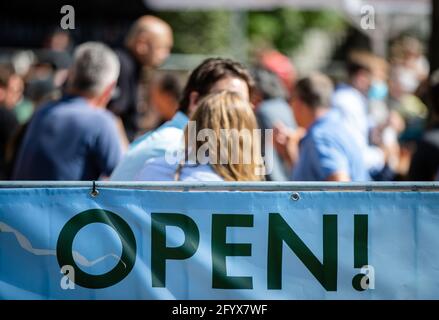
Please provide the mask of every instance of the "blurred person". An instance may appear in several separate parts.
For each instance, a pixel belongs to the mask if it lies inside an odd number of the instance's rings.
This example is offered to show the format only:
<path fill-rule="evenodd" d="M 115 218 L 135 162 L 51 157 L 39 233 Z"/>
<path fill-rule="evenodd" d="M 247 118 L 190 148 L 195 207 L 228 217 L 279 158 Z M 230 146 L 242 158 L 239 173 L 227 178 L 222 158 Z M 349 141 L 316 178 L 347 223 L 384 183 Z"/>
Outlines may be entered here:
<path fill-rule="evenodd" d="M 428 115 L 428 111 L 427 107 L 421 99 L 412 92 L 411 86 L 406 83 L 404 77 L 401 73 L 401 69 L 397 66 L 392 66 L 390 81 L 390 90 L 389 105 L 391 109 L 399 114 L 403 119 L 405 123 L 405 128 L 401 135 L 401 140 L 405 142 L 418 140 L 421 138 Z"/>
<path fill-rule="evenodd" d="M 29 105 L 26 109 L 22 108 L 21 116 L 17 115 L 21 124 L 25 124 L 39 107 L 49 101 L 57 99 L 62 95 L 62 90 L 65 86 L 67 79 L 69 69 L 72 63 L 72 58 L 69 52 L 51 50 L 47 49 L 41 49 L 36 52 L 34 62 L 31 66 L 25 77 L 26 83 L 25 93 L 26 99 Z"/>
<path fill-rule="evenodd" d="M 57 72 L 51 66 L 43 67 L 40 60 L 36 64 L 32 65 L 26 77 L 26 86 L 23 97 L 14 109 L 15 114 L 20 126 L 8 145 L 5 159 L 7 171 L 7 177 L 10 178 L 12 174 L 13 166 L 17 158 L 19 150 L 29 124 L 31 118 L 34 112 L 47 103 L 61 98 L 62 94 L 60 86 L 56 87 L 54 78 L 57 78 L 53 75 Z"/>
<path fill-rule="evenodd" d="M 33 113 L 34 109 L 33 103 L 24 95 L 25 84 L 23 78 L 16 73 L 14 71 L 10 79 L 9 88 L 9 100 L 6 104 L 14 113 L 17 120 L 21 125 L 25 123 L 29 120 Z"/>
<path fill-rule="evenodd" d="M 7 178 L 6 155 L 6 147 L 11 140 L 15 133 L 19 129 L 19 124 L 14 113 L 11 109 L 15 104 L 17 99 L 14 97 L 16 96 L 12 91 L 15 89 L 11 89 L 11 82 L 13 82 L 14 73 L 12 69 L 7 66 L 0 65 L 0 180 L 4 180 Z"/>
<path fill-rule="evenodd" d="M 255 106 L 255 110 L 259 125 L 262 130 L 268 129 L 270 130 L 280 123 L 291 129 L 295 129 L 296 125 L 293 114 L 286 100 L 287 94 L 284 87 L 276 74 L 262 67 L 255 67 L 252 73 L 256 83 L 254 92 L 252 96 L 252 101 Z M 273 163 L 266 163 L 267 168 L 271 168 L 270 173 L 267 177 L 267 180 L 278 181 L 285 181 L 289 180 L 288 167 L 275 149 L 272 143 L 261 148 L 274 156 L 272 157 L 267 157 L 267 162 L 272 159 Z"/>
<path fill-rule="evenodd" d="M 430 181 L 437 180 L 439 172 L 439 70 L 436 70 L 431 76 L 429 83 L 430 83 L 429 91 L 430 95 L 431 111 L 431 125 L 424 133 L 421 139 L 417 143 L 415 152 L 411 161 L 409 173 L 409 180 L 414 181 Z"/>
<path fill-rule="evenodd" d="M 379 174 L 385 168 L 386 160 L 384 151 L 380 147 L 369 144 L 369 136 L 371 125 L 369 120 L 368 107 L 368 96 L 372 81 L 372 73 L 370 67 L 365 63 L 361 61 L 349 61 L 347 65 L 348 81 L 337 86 L 332 98 L 332 104 L 340 113 L 350 130 L 351 134 L 352 144 L 356 144 L 359 147 L 366 166 L 371 174 Z"/>
<path fill-rule="evenodd" d="M 393 180 L 397 174 L 406 174 L 406 169 L 402 170 L 401 155 L 401 151 L 398 138 L 404 128 L 404 121 L 400 115 L 389 107 L 388 101 L 389 93 L 389 87 L 388 83 L 389 73 L 389 65 L 387 61 L 377 56 L 369 56 L 372 75 L 371 85 L 368 92 L 369 114 L 369 128 L 370 126 L 369 140 L 370 144 L 381 148 L 384 153 L 386 163 L 383 170 L 376 173 L 373 177 L 374 180 Z"/>
<path fill-rule="evenodd" d="M 53 30 L 46 38 L 43 44 L 43 47 L 49 50 L 57 52 L 70 52 L 72 48 L 72 40 L 70 34 L 67 30 L 62 29 L 58 27 Z"/>
<path fill-rule="evenodd" d="M 0 68 L 3 75 L 2 78 L 2 85 L 1 83 L 3 89 L 1 98 L 0 102 L 2 106 L 8 109 L 13 111 L 14 109 L 23 97 L 23 93 L 24 85 L 23 80 L 14 70 L 13 66 L 6 64 L 0 66 Z"/>
<path fill-rule="evenodd" d="M 249 133 L 247 141 L 238 140 L 233 138 L 232 132 L 242 132 L 246 130 L 251 133 L 258 128 L 257 123 L 251 104 L 239 94 L 233 92 L 224 91 L 208 95 L 199 102 L 197 107 L 189 122 L 195 126 L 194 137 L 197 137 L 196 142 L 191 147 L 188 127 L 184 130 L 185 140 L 184 157 L 172 165 L 163 157 L 149 160 L 137 176 L 135 180 L 148 181 L 257 181 L 262 180 L 264 171 L 260 168 L 262 161 L 260 155 L 259 142 L 253 141 L 253 135 Z M 199 134 L 207 129 L 211 131 L 212 135 L 199 140 Z M 251 151 L 251 159 L 246 164 L 244 153 Z M 233 161 L 236 156 L 233 152 L 238 152 L 238 161 Z M 251 145 L 252 149 L 245 149 L 245 144 Z M 200 160 L 200 152 L 204 154 Z M 208 147 L 206 152 L 206 143 Z"/>
<path fill-rule="evenodd" d="M 389 65 L 386 60 L 376 56 L 371 56 L 371 84 L 368 91 L 367 96 L 369 103 L 369 115 L 374 127 L 381 125 L 386 122 L 389 116 L 389 109 L 387 105 L 387 98 L 389 93 L 388 82 L 389 69 Z"/>
<path fill-rule="evenodd" d="M 400 139 L 404 144 L 409 145 L 413 142 L 421 139 L 427 119 L 428 110 L 424 102 L 419 98 L 418 94 L 422 87 L 423 83 L 428 82 L 429 64 L 427 59 L 424 54 L 424 49 L 422 44 L 417 38 L 410 36 L 403 36 L 394 43 L 391 47 L 391 64 L 390 99 L 389 98 L 390 107 L 403 117 L 405 124 L 405 129 L 402 133 Z"/>
<path fill-rule="evenodd" d="M 298 125 L 306 130 L 305 136 L 302 132 L 289 132 L 281 127 L 275 129 L 275 141 L 280 151 L 290 163 L 292 168 L 292 174 L 291 179 L 295 181 L 366 181 L 370 179 L 359 148 L 351 139 L 351 132 L 338 109 L 331 108 L 331 99 L 333 91 L 333 84 L 327 76 L 319 73 L 315 73 L 298 81 L 290 101 Z"/>
<path fill-rule="evenodd" d="M 51 77 L 55 87 L 60 88 L 64 85 L 67 79 L 69 69 L 72 63 L 72 58 L 69 52 L 53 51 L 44 49 L 37 52 L 37 62 L 32 69 L 32 74 L 33 78 L 43 79 Z"/>
<path fill-rule="evenodd" d="M 58 101 L 52 102 L 40 108 L 33 117 L 24 136 L 13 171 L 12 179 L 17 180 L 95 180 L 101 177 L 109 176 L 121 157 L 122 153 L 122 145 L 116 122 L 113 115 L 105 109 L 116 83 L 119 72 L 119 62 L 114 52 L 105 45 L 97 42 L 88 42 L 77 47 L 74 54 L 74 61 L 69 74 L 67 90 L 66 95 Z"/>
<path fill-rule="evenodd" d="M 271 49 L 272 50 L 265 50 L 259 54 L 258 60 L 258 64 L 262 67 L 272 72 L 278 76 L 283 86 L 286 93 L 289 94 L 293 90 L 295 82 L 296 82 L 297 72 L 293 64 L 290 59 L 286 56 L 275 50 Z"/>
<path fill-rule="evenodd" d="M 116 181 L 132 181 L 144 165 L 147 160 L 152 158 L 164 156 L 168 152 L 173 152 L 179 150 L 181 146 L 181 140 L 183 136 L 183 131 L 188 121 L 188 117 L 195 111 L 198 100 L 209 94 L 225 90 L 236 92 L 242 96 L 244 100 L 249 100 L 254 83 L 252 78 L 247 69 L 239 63 L 229 59 L 217 58 L 210 58 L 205 60 L 196 68 L 192 72 L 185 86 L 179 106 L 179 110 L 172 119 L 153 131 L 145 134 L 136 139 L 131 145 L 127 153 L 111 175 L 111 180 Z"/>
<path fill-rule="evenodd" d="M 128 137 L 129 141 L 133 141 L 139 130 L 139 87 L 141 79 L 141 74 L 143 67 L 152 68 L 156 68 L 162 64 L 169 55 L 173 44 L 173 35 L 170 26 L 164 21 L 156 17 L 147 15 L 141 17 L 133 24 L 126 37 L 125 42 L 125 48 L 116 51 L 120 60 L 121 68 L 114 99 L 109 104 L 108 109 L 121 118 Z"/>
<path fill-rule="evenodd" d="M 405 87 L 408 93 L 414 93 L 422 81 L 424 81 L 428 76 L 430 67 L 427 59 L 424 54 L 424 49 L 422 43 L 417 38 L 410 36 L 404 36 L 394 43 L 391 48 L 391 59 L 393 67 L 399 69 L 401 80 Z"/>
<path fill-rule="evenodd" d="M 30 102 L 32 109 L 30 113 L 26 117 L 21 119 L 19 128 L 18 129 L 9 142 L 6 151 L 5 161 L 6 163 L 6 178 L 10 180 L 14 164 L 18 156 L 18 153 L 28 127 L 31 118 L 34 112 L 51 101 L 55 101 L 61 98 L 62 94 L 59 89 L 55 88 L 52 79 L 32 79 L 27 84 L 26 95 Z"/>
<path fill-rule="evenodd" d="M 150 103 L 156 110 L 160 116 L 161 120 L 161 124 L 172 119 L 178 110 L 179 102 L 181 98 L 182 90 L 183 89 L 179 79 L 175 75 L 168 73 L 160 74 L 155 76 L 152 81 L 150 87 Z"/>
<path fill-rule="evenodd" d="M 35 82 L 46 81 L 52 81 L 55 88 L 58 89 L 62 88 L 65 84 L 68 75 L 68 71 L 72 63 L 72 57 L 73 41 L 69 31 L 56 27 L 48 34 L 44 41 L 42 49 L 36 51 L 37 61 L 32 69 L 28 79 Z"/>

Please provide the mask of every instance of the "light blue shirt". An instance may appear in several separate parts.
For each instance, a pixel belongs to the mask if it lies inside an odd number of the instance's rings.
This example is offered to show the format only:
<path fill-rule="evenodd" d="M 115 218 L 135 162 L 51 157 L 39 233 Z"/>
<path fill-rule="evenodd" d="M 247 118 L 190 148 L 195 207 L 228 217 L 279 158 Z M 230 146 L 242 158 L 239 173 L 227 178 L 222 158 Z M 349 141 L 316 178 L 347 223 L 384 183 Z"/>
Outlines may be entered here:
<path fill-rule="evenodd" d="M 366 97 L 361 92 L 349 85 L 342 84 L 338 86 L 333 96 L 332 101 L 333 107 L 339 110 L 344 122 L 350 131 L 352 142 L 356 144 L 360 147 L 366 167 L 370 172 L 381 171 L 385 164 L 384 154 L 379 147 L 375 146 L 369 144 L 369 131 L 370 127 L 368 111 L 368 102 Z"/>
<path fill-rule="evenodd" d="M 352 181 L 366 181 L 370 180 L 362 155 L 359 148 L 351 138 L 351 135 L 345 124 L 342 116 L 338 110 L 331 110 L 325 115 L 316 121 L 308 130 L 307 134 L 301 141 L 299 147 L 299 159 L 293 170 L 292 180 L 297 181 L 326 181 L 333 173 L 342 172 L 347 173 Z"/>
<path fill-rule="evenodd" d="M 176 151 L 182 148 L 184 129 L 187 124 L 188 120 L 187 116 L 181 112 L 177 112 L 173 119 L 165 123 L 157 129 L 151 132 L 149 132 L 138 138 L 134 141 L 120 163 L 116 167 L 111 176 L 110 180 L 115 181 L 133 181 L 138 173 L 142 170 L 147 160 L 158 157 L 162 157 L 167 153 Z"/>
<path fill-rule="evenodd" d="M 143 168 L 135 178 L 138 181 L 175 181 L 175 174 L 179 163 L 169 163 L 165 157 L 161 157 L 148 160 Z M 178 181 L 223 181 L 223 179 L 214 171 L 210 165 L 206 164 L 195 164 L 191 165 L 186 163 L 183 167 Z"/>

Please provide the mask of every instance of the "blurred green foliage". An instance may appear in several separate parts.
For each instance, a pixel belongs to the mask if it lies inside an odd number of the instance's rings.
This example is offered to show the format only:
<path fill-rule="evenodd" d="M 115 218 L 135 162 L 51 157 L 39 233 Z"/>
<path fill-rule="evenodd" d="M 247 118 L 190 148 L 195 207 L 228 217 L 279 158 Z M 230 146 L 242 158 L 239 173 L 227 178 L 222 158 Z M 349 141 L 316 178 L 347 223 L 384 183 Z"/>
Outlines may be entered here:
<path fill-rule="evenodd" d="M 169 23 L 173 29 L 174 35 L 174 45 L 173 52 L 178 53 L 205 54 L 210 54 L 214 53 L 221 54 L 229 50 L 229 44 L 230 16 L 230 12 L 224 11 L 181 11 L 177 12 L 169 11 L 156 14 Z"/>
<path fill-rule="evenodd" d="M 321 28 L 331 32 L 337 32 L 343 30 L 347 25 L 340 13 L 329 11 L 316 11 L 308 12 L 284 8 L 270 11 L 249 11 L 246 20 L 247 28 L 246 33 L 248 37 L 250 49 L 265 47 L 273 47 L 288 55 L 303 43 L 305 30 L 312 28 Z M 231 11 L 188 11 L 172 12 L 158 12 L 159 16 L 169 22 L 174 30 L 175 44 L 173 51 L 177 53 L 221 54 L 230 52 L 231 38 Z"/>
<path fill-rule="evenodd" d="M 255 11 L 248 14 L 248 34 L 251 46 L 271 46 L 276 48 L 287 55 L 300 46 L 303 42 L 306 30 L 313 28 L 323 29 L 329 32 L 338 32 L 343 30 L 346 26 L 344 19 L 339 13 L 331 11 L 299 11 L 292 9 L 276 9 L 278 10 L 261 12 Z"/>

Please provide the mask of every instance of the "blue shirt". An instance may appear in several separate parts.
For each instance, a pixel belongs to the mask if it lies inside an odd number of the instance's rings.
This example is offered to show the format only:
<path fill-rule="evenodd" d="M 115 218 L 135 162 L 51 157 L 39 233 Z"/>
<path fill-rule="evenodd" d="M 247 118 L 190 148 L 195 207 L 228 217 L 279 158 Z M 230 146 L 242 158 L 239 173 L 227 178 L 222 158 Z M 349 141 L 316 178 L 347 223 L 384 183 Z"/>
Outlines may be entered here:
<path fill-rule="evenodd" d="M 260 104 L 256 110 L 256 115 L 259 125 L 262 130 L 269 129 L 273 129 L 278 122 L 282 122 L 287 127 L 295 129 L 296 125 L 294 115 L 285 99 L 279 98 L 265 100 Z M 265 151 L 265 166 L 268 177 L 268 180 L 277 181 L 287 181 L 289 177 L 289 172 L 281 157 L 275 149 L 272 143 L 268 143 L 263 146 L 263 150 Z M 262 142 L 269 142 L 265 141 Z"/>
<path fill-rule="evenodd" d="M 67 96 L 58 101 L 50 103 L 37 111 L 30 123 L 23 140 L 14 169 L 12 178 L 18 180 L 94 180 L 102 176 L 109 176 L 121 157 L 122 153 L 122 148 L 115 120 L 112 114 L 106 110 L 93 107 L 82 97 Z"/>
<path fill-rule="evenodd" d="M 309 129 L 305 137 L 301 140 L 299 148 L 299 158 L 293 170 L 292 176 L 292 180 L 297 181 L 325 181 L 333 174 L 339 172 L 343 172 L 349 175 L 352 181 L 366 181 L 370 180 L 362 157 L 361 150 L 351 138 L 350 132 L 344 123 L 340 114 L 337 110 L 331 110 L 315 122 Z"/>
<path fill-rule="evenodd" d="M 167 152 L 171 153 L 178 149 L 182 148 L 184 129 L 188 121 L 186 115 L 181 112 L 177 112 L 173 119 L 165 123 L 157 129 L 151 132 L 149 132 L 138 138 L 131 144 L 129 149 L 110 177 L 112 181 L 134 181 L 137 175 L 143 168 L 147 160 L 158 157 L 163 157 Z"/>

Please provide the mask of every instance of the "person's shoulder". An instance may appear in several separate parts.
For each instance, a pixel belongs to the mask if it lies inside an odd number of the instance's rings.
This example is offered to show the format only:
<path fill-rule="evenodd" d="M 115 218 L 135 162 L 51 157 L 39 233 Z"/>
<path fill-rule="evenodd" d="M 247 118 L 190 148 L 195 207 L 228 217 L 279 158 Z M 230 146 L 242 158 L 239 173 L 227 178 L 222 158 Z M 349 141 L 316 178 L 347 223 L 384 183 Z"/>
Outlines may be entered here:
<path fill-rule="evenodd" d="M 256 114 L 266 115 L 269 116 L 274 114 L 283 113 L 288 112 L 286 113 L 291 113 L 291 111 L 290 107 L 288 103 L 285 99 L 280 98 L 277 98 L 273 99 L 269 99 L 262 102 L 261 103 L 256 110 Z"/>
<path fill-rule="evenodd" d="M 320 123 L 319 123 L 310 130 L 309 130 L 308 134 L 313 142 L 317 145 L 321 144 L 326 145 L 343 144 L 350 143 L 349 140 L 350 139 L 349 128 L 345 124 L 339 113 L 335 110 L 331 110 Z"/>
<path fill-rule="evenodd" d="M 125 48 L 119 47 L 120 48 L 115 48 L 114 51 L 120 60 L 121 62 L 125 62 L 125 60 L 130 60 L 130 56 L 128 52 Z"/>
<path fill-rule="evenodd" d="M 140 181 L 172 181 L 177 168 L 177 164 L 172 164 L 167 161 L 165 157 L 155 157 L 157 158 L 148 159 L 138 174 L 136 175 L 135 180 Z"/>
<path fill-rule="evenodd" d="M 207 164 L 203 165 L 200 164 L 196 165 L 185 165 L 182 171 L 181 180 L 184 181 L 224 181 L 213 169 L 210 165 Z"/>
<path fill-rule="evenodd" d="M 350 86 L 343 84 L 338 86 L 337 87 L 335 91 L 334 91 L 332 99 L 333 103 L 346 103 L 354 101 L 362 100 L 362 96 L 360 92 L 354 88 Z"/>
<path fill-rule="evenodd" d="M 78 104 L 74 104 L 65 108 L 59 108 L 58 118 L 62 121 L 68 121 L 69 124 L 73 125 L 78 128 L 83 128 L 90 132 L 90 133 L 95 132 L 108 132 L 108 130 L 112 130 L 116 129 L 116 120 L 113 114 L 109 111 L 105 109 L 101 108 L 95 108 L 82 101 L 79 101 Z"/>
<path fill-rule="evenodd" d="M 286 126 L 294 128 L 295 127 L 294 116 L 292 111 L 288 103 L 283 99 L 273 99 L 267 100 L 261 103 L 258 107 L 255 112 L 256 116 L 263 127 L 262 129 L 271 128 L 273 127 L 275 123 L 279 121 L 283 122 Z"/>
<path fill-rule="evenodd" d="M 115 117 L 111 112 L 105 109 L 96 109 L 91 111 L 89 115 L 89 120 L 86 124 L 86 125 L 95 127 L 95 130 L 99 132 L 100 130 L 104 130 L 108 133 L 108 130 L 117 130 L 116 118 Z"/>
<path fill-rule="evenodd" d="M 186 120 L 180 116 L 179 120 L 176 115 L 172 120 L 168 121 L 157 128 L 141 136 L 133 142 L 133 146 L 149 145 L 151 143 L 155 143 L 157 142 L 164 145 L 172 144 L 172 145 L 180 143 L 184 133 L 184 127 L 183 123 Z"/>
<path fill-rule="evenodd" d="M 126 48 L 118 48 L 114 50 L 119 59 L 122 71 L 128 71 L 126 72 L 133 70 L 135 66 L 135 62 L 133 57 Z"/>
<path fill-rule="evenodd" d="M 314 137 L 324 137 L 333 133 L 339 130 L 342 125 L 342 121 L 343 120 L 339 119 L 338 113 L 336 113 L 334 109 L 333 109 L 327 112 L 327 114 L 322 117 L 324 118 L 319 119 L 317 123 L 313 125 L 309 131 L 309 134 Z"/>

